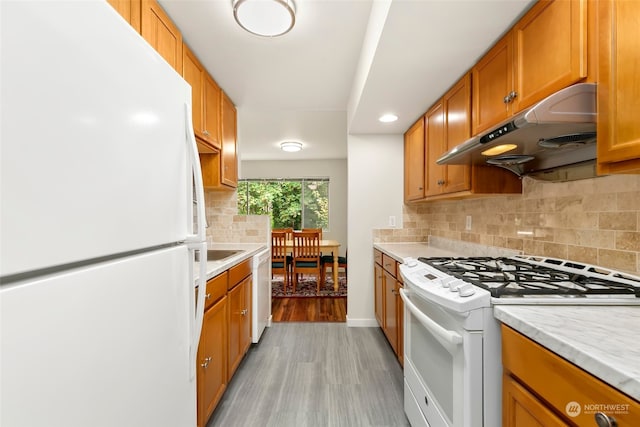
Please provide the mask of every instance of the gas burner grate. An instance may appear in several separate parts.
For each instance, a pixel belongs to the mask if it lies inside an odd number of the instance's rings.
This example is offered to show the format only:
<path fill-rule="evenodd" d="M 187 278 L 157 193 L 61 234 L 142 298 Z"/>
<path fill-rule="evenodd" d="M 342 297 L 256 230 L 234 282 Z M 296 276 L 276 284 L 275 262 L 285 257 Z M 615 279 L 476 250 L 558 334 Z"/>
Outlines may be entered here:
<path fill-rule="evenodd" d="M 497 258 L 486 257 L 456 258 L 442 257 L 444 258 L 419 258 L 419 260 L 445 273 L 485 289 L 489 291 L 493 297 L 544 296 L 552 295 L 557 296 L 584 297 L 592 296 L 625 295 L 640 298 L 640 286 L 618 282 L 602 277 L 596 277 L 532 263 L 518 259 L 501 257 Z"/>

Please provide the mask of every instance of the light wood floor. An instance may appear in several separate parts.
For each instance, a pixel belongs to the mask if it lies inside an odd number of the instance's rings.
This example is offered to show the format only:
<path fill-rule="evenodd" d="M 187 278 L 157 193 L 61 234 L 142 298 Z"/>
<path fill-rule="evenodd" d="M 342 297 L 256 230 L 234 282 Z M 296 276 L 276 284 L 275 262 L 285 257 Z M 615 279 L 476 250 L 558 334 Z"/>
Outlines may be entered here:
<path fill-rule="evenodd" d="M 386 426 L 409 426 L 403 410 L 403 372 L 380 328 L 363 328 L 347 327 L 345 323 L 292 323 L 275 323 L 264 332 L 259 343 L 253 345 L 235 375 L 207 426 L 278 427 L 297 427 L 306 426 L 329 427 Z"/>
<path fill-rule="evenodd" d="M 347 297 L 331 298 L 272 298 L 272 320 L 275 322 L 346 322 Z"/>

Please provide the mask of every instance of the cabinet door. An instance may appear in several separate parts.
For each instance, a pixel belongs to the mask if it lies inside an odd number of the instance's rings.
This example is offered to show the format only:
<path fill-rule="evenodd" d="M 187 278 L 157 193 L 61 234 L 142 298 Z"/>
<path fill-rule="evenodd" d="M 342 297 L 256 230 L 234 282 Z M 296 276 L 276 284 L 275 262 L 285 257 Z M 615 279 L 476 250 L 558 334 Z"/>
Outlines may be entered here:
<path fill-rule="evenodd" d="M 227 298 L 226 296 L 205 312 L 203 323 L 202 334 L 198 351 L 198 376 L 197 380 L 198 388 L 198 426 L 204 426 L 224 392 L 227 382 Z"/>
<path fill-rule="evenodd" d="M 424 175 L 425 165 L 425 144 L 424 117 L 422 117 L 405 133 L 404 138 L 404 195 L 405 201 L 418 200 L 424 198 L 424 183 L 425 179 Z"/>
<path fill-rule="evenodd" d="M 445 110 L 445 132 L 446 148 L 441 154 L 464 142 L 470 138 L 471 124 L 471 79 L 470 74 L 466 74 L 463 78 L 452 87 L 445 95 L 443 99 Z M 446 175 L 444 185 L 444 193 L 450 193 L 469 190 L 471 188 L 470 171 L 470 165 L 448 165 L 446 168 Z M 428 165 L 430 166 L 435 163 L 436 158 Z"/>
<path fill-rule="evenodd" d="M 396 298 L 397 294 L 395 277 L 385 270 L 384 272 L 384 314 L 385 324 L 384 331 L 395 353 L 397 354 L 398 348 L 397 344 L 398 342 L 397 308 L 397 303 Z"/>
<path fill-rule="evenodd" d="M 220 149 L 221 145 L 220 137 L 221 129 L 221 113 L 222 91 L 210 75 L 205 72 L 204 75 L 204 98 L 203 121 L 203 139 L 215 148 Z"/>
<path fill-rule="evenodd" d="M 445 172 L 446 166 L 436 165 L 436 160 L 446 151 L 445 138 L 445 125 L 444 106 L 441 99 L 425 114 L 425 145 L 426 149 L 425 174 L 425 196 L 439 195 L 443 192 L 445 181 Z"/>
<path fill-rule="evenodd" d="M 141 27 L 141 6 L 139 0 L 108 0 L 108 2 L 139 34 Z"/>
<path fill-rule="evenodd" d="M 236 116 L 236 108 L 226 94 L 222 93 L 222 137 L 221 180 L 222 184 L 226 185 L 233 188 L 237 187 L 237 165 L 236 142 L 237 129 Z"/>
<path fill-rule="evenodd" d="M 196 137 L 203 138 L 203 110 L 204 78 L 205 72 L 204 68 L 196 57 L 186 45 L 183 45 L 183 64 L 182 77 L 191 85 L 192 91 L 192 113 L 193 129 Z"/>
<path fill-rule="evenodd" d="M 142 0 L 141 13 L 141 34 L 144 38 L 178 73 L 182 73 L 182 37 L 180 32 L 157 2 L 156 0 Z"/>
<path fill-rule="evenodd" d="M 376 263 L 374 266 L 374 294 L 375 316 L 377 320 L 380 327 L 384 329 L 384 291 L 383 280 L 384 282 L 383 271 L 382 266 Z"/>
<path fill-rule="evenodd" d="M 473 93 L 472 123 L 474 135 L 495 125 L 510 116 L 510 102 L 505 99 L 513 89 L 512 44 L 511 32 L 509 33 L 495 45 L 472 69 Z"/>
<path fill-rule="evenodd" d="M 503 375 L 503 427 L 536 427 L 534 426 L 545 427 L 568 426 L 548 408 L 535 397 L 508 375 Z"/>
<path fill-rule="evenodd" d="M 598 3 L 599 47 L 599 66 L 597 100 L 598 118 L 597 127 L 598 139 L 597 144 L 599 173 L 629 172 L 640 173 L 640 122 L 637 115 L 640 110 L 640 82 L 638 75 L 640 68 L 640 28 L 638 20 L 640 13 L 640 1 L 607 1 L 603 0 Z"/>
<path fill-rule="evenodd" d="M 243 310 L 241 334 L 240 340 L 241 346 L 241 352 L 243 356 L 248 350 L 251 344 L 251 329 L 252 307 L 252 276 L 248 276 L 242 283 L 243 289 Z"/>
<path fill-rule="evenodd" d="M 243 354 L 242 349 L 243 343 L 241 339 L 243 327 L 244 307 L 244 289 L 242 285 L 238 285 L 228 292 L 228 303 L 229 307 L 228 314 L 228 329 L 229 333 L 228 340 L 228 380 L 230 380 L 242 359 Z"/>
<path fill-rule="evenodd" d="M 515 88 L 515 97 L 513 101 L 512 114 L 532 105 L 536 102 L 555 92 L 581 80 L 587 76 L 587 37 L 586 33 L 587 23 L 587 0 L 557 0 L 539 2 L 515 25 L 513 31 L 515 55 L 514 70 Z"/>

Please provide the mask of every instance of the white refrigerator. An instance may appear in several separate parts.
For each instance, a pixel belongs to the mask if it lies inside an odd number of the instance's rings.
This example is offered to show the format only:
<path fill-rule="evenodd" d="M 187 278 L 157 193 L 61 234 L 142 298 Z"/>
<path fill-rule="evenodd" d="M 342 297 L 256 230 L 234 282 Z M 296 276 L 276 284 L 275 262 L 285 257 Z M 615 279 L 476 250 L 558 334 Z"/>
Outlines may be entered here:
<path fill-rule="evenodd" d="M 0 423 L 1 427 L 114 426 L 192 427 L 196 425 L 195 359 L 202 321 L 204 291 L 196 301 L 194 285 L 205 278 L 204 264 L 193 263 L 195 250 L 206 260 L 203 189 L 191 119 L 191 87 L 104 1 L 0 1 L 1 84 L 0 165 Z"/>

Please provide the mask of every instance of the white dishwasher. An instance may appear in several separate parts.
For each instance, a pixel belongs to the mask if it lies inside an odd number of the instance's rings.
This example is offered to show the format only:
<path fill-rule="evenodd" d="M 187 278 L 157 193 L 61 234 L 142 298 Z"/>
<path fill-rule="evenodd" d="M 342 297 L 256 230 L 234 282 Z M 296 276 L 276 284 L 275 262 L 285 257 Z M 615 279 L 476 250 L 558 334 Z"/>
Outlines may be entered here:
<path fill-rule="evenodd" d="M 257 344 L 266 326 L 271 326 L 271 258 L 270 249 L 268 248 L 253 257 L 253 278 L 252 301 L 252 342 Z"/>

